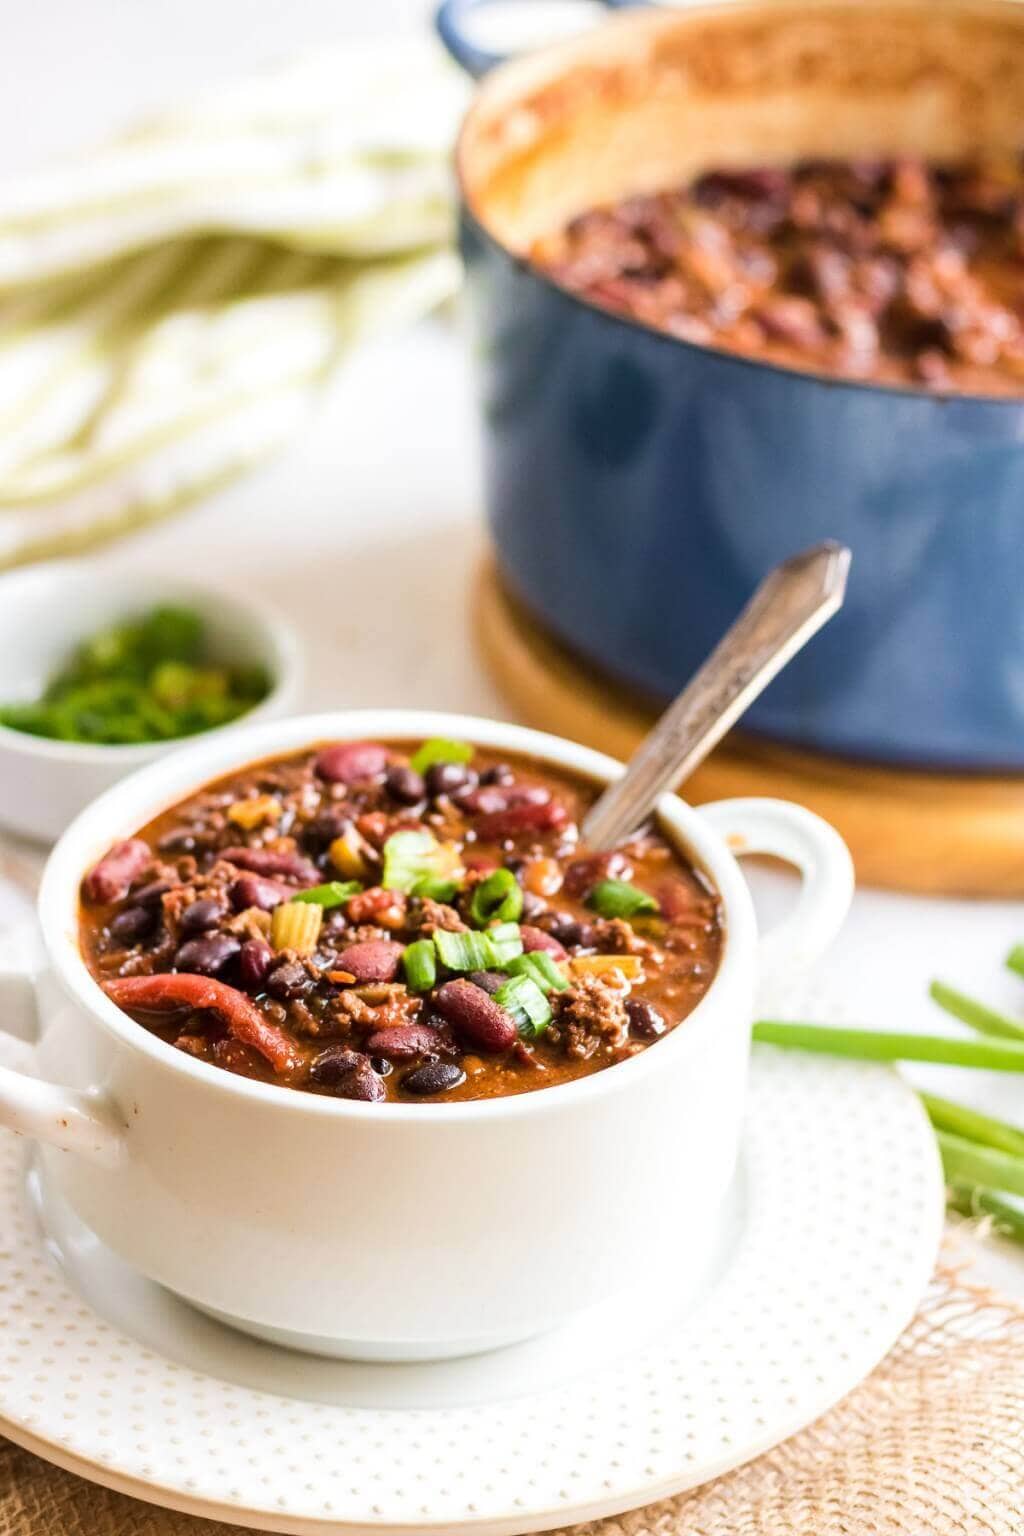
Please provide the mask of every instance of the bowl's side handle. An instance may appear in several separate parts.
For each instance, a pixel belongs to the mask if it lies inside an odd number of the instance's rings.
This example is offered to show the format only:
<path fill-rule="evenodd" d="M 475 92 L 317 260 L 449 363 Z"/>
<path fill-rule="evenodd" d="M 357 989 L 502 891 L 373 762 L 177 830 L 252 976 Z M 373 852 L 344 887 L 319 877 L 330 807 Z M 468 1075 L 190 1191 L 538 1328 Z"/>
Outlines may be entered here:
<path fill-rule="evenodd" d="M 473 39 L 471 21 L 467 29 L 466 20 L 472 11 L 484 8 L 494 0 L 441 0 L 435 13 L 435 26 L 440 38 L 451 57 L 474 79 L 479 79 L 492 68 L 505 61 L 507 55 L 486 48 Z M 600 4 L 612 9 L 625 8 L 639 0 L 595 0 Z M 503 0 L 502 9 L 507 9 L 507 0 Z M 522 0 L 525 7 L 533 0 Z"/>
<path fill-rule="evenodd" d="M 56 1085 L 6 1065 L 0 1065 L 0 1125 L 19 1134 L 111 1166 L 121 1153 L 122 1137 L 113 1111 L 99 1090 L 83 1091 Z M 38 1024 L 35 981 L 41 949 L 34 926 L 28 924 L 4 935 L 0 947 L 0 1031 L 29 1043 L 35 1039 Z"/>
<path fill-rule="evenodd" d="M 745 798 L 712 803 L 699 808 L 699 813 L 715 827 L 735 856 L 770 855 L 795 867 L 801 875 L 801 888 L 792 912 L 760 938 L 761 979 L 785 978 L 808 969 L 832 942 L 847 915 L 854 892 L 854 868 L 848 848 L 837 832 L 826 821 L 797 804 L 769 798 Z"/>

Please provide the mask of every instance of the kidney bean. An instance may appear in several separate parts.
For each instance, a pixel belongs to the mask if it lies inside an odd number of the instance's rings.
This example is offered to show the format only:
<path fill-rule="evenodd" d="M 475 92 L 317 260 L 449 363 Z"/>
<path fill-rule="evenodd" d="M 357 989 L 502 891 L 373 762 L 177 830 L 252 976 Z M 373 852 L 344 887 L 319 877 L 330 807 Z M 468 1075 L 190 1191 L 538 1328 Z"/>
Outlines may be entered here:
<path fill-rule="evenodd" d="M 278 882 L 255 875 L 246 875 L 238 878 L 230 888 L 230 897 L 234 909 L 240 912 L 254 907 L 261 910 L 270 911 L 293 895 L 292 889 Z"/>
<path fill-rule="evenodd" d="M 501 973 L 490 971 L 474 971 L 469 974 L 469 980 L 475 985 L 479 987 L 490 995 L 495 994 L 508 978 Z"/>
<path fill-rule="evenodd" d="M 552 934 L 530 925 L 521 925 L 520 932 L 524 953 L 545 952 L 551 955 L 555 960 L 563 960 L 568 958 L 566 949 L 560 941 Z"/>
<path fill-rule="evenodd" d="M 156 913 L 152 908 L 142 905 L 134 905 L 115 915 L 109 925 L 110 936 L 118 943 L 127 946 L 132 946 L 147 936 L 154 928 L 156 921 Z"/>
<path fill-rule="evenodd" d="M 444 795 L 451 796 L 474 790 L 478 782 L 478 776 L 473 769 L 464 764 L 448 762 L 432 764 L 425 775 L 426 791 L 434 798 Z"/>
<path fill-rule="evenodd" d="M 319 753 L 314 765 L 316 774 L 328 783 L 338 783 L 351 784 L 376 778 L 386 771 L 389 755 L 385 747 L 377 743 L 356 741 L 333 744 L 325 748 Z"/>
<path fill-rule="evenodd" d="M 238 954 L 241 947 L 240 941 L 234 935 L 223 933 L 212 933 L 185 941 L 178 949 L 174 958 L 174 965 L 178 971 L 208 976 L 216 975 Z"/>
<path fill-rule="evenodd" d="M 129 839 L 115 844 L 103 858 L 88 872 L 83 882 L 84 895 L 89 902 L 108 904 L 119 900 L 127 894 L 133 881 L 138 878 L 154 857 L 149 845 L 140 839 Z"/>
<path fill-rule="evenodd" d="M 391 982 L 397 975 L 404 946 L 391 940 L 367 940 L 347 946 L 337 957 L 337 969 L 351 973 L 358 982 Z"/>
<path fill-rule="evenodd" d="M 179 931 L 182 936 L 189 937 L 200 934 L 216 926 L 226 914 L 226 909 L 221 903 L 210 899 L 201 899 L 193 903 L 182 911 L 179 921 Z"/>
<path fill-rule="evenodd" d="M 261 876 L 280 875 L 306 885 L 317 884 L 321 877 L 315 865 L 298 854 L 262 848 L 252 849 L 242 846 L 233 846 L 222 851 L 221 858 L 239 868 Z"/>
<path fill-rule="evenodd" d="M 694 186 L 694 197 L 697 202 L 714 206 L 724 195 L 753 199 L 778 199 L 784 197 L 789 190 L 791 182 L 790 173 L 784 169 L 771 167 L 725 170 L 707 172 L 698 179 Z"/>
<path fill-rule="evenodd" d="M 242 984 L 248 991 L 259 991 L 265 982 L 273 963 L 274 953 L 269 944 L 259 939 L 249 939 L 242 944 L 239 954 L 238 974 Z"/>
<path fill-rule="evenodd" d="M 473 1049 L 491 1052 L 501 1052 L 511 1046 L 516 1038 L 516 1027 L 511 1015 L 498 1005 L 484 990 L 465 979 L 457 979 L 444 983 L 433 995 L 434 1006 L 453 1027 L 460 1040 Z"/>
<path fill-rule="evenodd" d="M 416 804 L 426 797 L 426 786 L 423 777 L 409 766 L 395 763 L 387 771 L 385 782 L 389 795 L 401 804 L 410 805 Z"/>
<path fill-rule="evenodd" d="M 282 1001 L 294 1001 L 307 995 L 314 988 L 314 981 L 301 964 L 296 961 L 286 961 L 277 965 L 269 974 L 266 981 L 266 986 L 271 995 Z"/>
<path fill-rule="evenodd" d="M 365 1050 L 372 1054 L 380 1054 L 395 1060 L 407 1060 L 419 1055 L 425 1055 L 442 1051 L 446 1044 L 444 1036 L 436 1029 L 424 1024 L 415 1023 L 407 1025 L 398 1025 L 376 1030 L 365 1040 Z"/>
<path fill-rule="evenodd" d="M 299 1064 L 295 1047 L 284 1032 L 266 1019 L 257 1007 L 241 992 L 219 981 L 197 974 L 162 973 L 154 975 L 118 978 L 104 983 L 104 989 L 118 1007 L 142 1012 L 208 1009 L 217 1015 L 235 1038 L 259 1051 L 278 1073 L 292 1070 Z"/>
<path fill-rule="evenodd" d="M 613 879 L 629 881 L 635 872 L 629 858 L 620 850 L 614 849 L 574 860 L 565 868 L 564 888 L 573 895 L 583 895 L 602 880 Z"/>
<path fill-rule="evenodd" d="M 562 829 L 570 819 L 566 808 L 558 801 L 551 800 L 545 803 L 530 802 L 513 805 L 506 810 L 482 816 L 476 824 L 477 834 L 481 839 L 499 841 L 516 836 L 524 832 L 539 832 Z"/>
<path fill-rule="evenodd" d="M 317 1055 L 310 1068 L 310 1078 L 315 1084 L 329 1089 L 335 1096 L 368 1102 L 378 1102 L 386 1098 L 386 1090 L 382 1079 L 374 1070 L 367 1056 L 338 1045 L 327 1047 Z"/>
<path fill-rule="evenodd" d="M 662 1014 L 650 1003 L 639 999 L 629 999 L 625 1005 L 631 1033 L 644 1039 L 654 1039 L 666 1032 L 667 1026 Z"/>
<path fill-rule="evenodd" d="M 508 786 L 494 785 L 476 787 L 458 796 L 459 808 L 471 815 L 491 814 L 507 810 L 513 805 L 526 804 L 545 804 L 551 799 L 551 791 L 544 786 L 536 785 L 518 785 L 514 783 Z"/>
<path fill-rule="evenodd" d="M 229 1036 L 214 1042 L 212 1049 L 213 1059 L 219 1067 L 250 1077 L 254 1075 L 252 1068 L 255 1065 L 252 1048 Z"/>
<path fill-rule="evenodd" d="M 447 1091 L 457 1086 L 464 1081 L 466 1075 L 462 1068 L 452 1063 L 438 1061 L 425 1064 L 406 1074 L 400 1082 L 403 1090 L 418 1096 L 424 1096 Z"/>
<path fill-rule="evenodd" d="M 171 882 L 167 880 L 154 880 L 136 889 L 132 889 L 130 893 L 133 903 L 145 906 L 156 905 L 160 903 L 162 896 L 173 888 Z"/>

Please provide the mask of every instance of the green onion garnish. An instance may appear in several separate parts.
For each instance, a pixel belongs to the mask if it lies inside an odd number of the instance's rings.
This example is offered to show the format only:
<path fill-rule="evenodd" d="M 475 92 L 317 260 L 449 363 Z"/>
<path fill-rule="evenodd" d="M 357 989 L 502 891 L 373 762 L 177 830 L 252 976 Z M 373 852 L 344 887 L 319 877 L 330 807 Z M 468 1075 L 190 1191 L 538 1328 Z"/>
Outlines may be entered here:
<path fill-rule="evenodd" d="M 611 918 L 626 918 L 645 913 L 657 913 L 660 909 L 655 898 L 628 882 L 608 879 L 596 884 L 587 896 L 587 905 L 604 917 Z"/>
<path fill-rule="evenodd" d="M 431 940 L 423 939 L 410 944 L 403 952 L 402 960 L 407 984 L 412 991 L 420 992 L 429 990 L 435 984 L 437 973 L 435 950 Z"/>
<path fill-rule="evenodd" d="M 416 897 L 431 899 L 438 902 L 447 903 L 456 895 L 460 887 L 458 882 L 454 880 L 432 877 L 428 876 L 418 880 L 412 889 L 411 894 Z"/>
<path fill-rule="evenodd" d="M 543 1033 L 552 1019 L 552 1010 L 543 991 L 531 977 L 526 975 L 515 975 L 503 984 L 494 995 L 494 1001 L 513 1016 L 519 1035 L 526 1040 L 535 1039 Z"/>
<path fill-rule="evenodd" d="M 495 968 L 494 950 L 487 934 L 477 931 L 452 932 L 438 928 L 432 937 L 438 958 L 448 969 L 459 972 L 465 972 Z"/>
<path fill-rule="evenodd" d="M 477 970 L 504 970 L 510 961 L 522 954 L 522 942 L 517 924 L 506 923 L 485 931 L 469 930 L 461 932 L 451 932 L 439 929 L 433 934 L 433 942 L 438 958 L 450 970 L 461 972 Z"/>
<path fill-rule="evenodd" d="M 550 954 L 542 951 L 536 951 L 516 957 L 508 962 L 506 968 L 510 975 L 525 975 L 533 980 L 545 991 L 563 991 L 571 984 Z"/>
<path fill-rule="evenodd" d="M 468 743 L 440 738 L 431 738 L 422 744 L 410 760 L 410 766 L 415 773 L 423 774 L 436 763 L 468 763 L 474 755 L 474 747 Z"/>
<path fill-rule="evenodd" d="M 474 890 L 470 904 L 470 917 L 480 928 L 495 920 L 516 922 L 523 910 L 523 896 L 522 891 L 512 871 L 500 867 L 487 876 Z"/>
<path fill-rule="evenodd" d="M 454 894 L 455 883 L 453 877 L 461 868 L 457 852 L 452 844 L 441 844 L 429 830 L 410 830 L 395 832 L 385 843 L 381 884 L 386 888 L 416 894 L 432 894 L 432 889 L 419 889 L 427 882 L 443 882 L 448 895 Z"/>
<path fill-rule="evenodd" d="M 314 904 L 326 909 L 338 907 L 363 890 L 363 885 L 357 881 L 333 881 L 297 892 L 289 899 L 294 902 Z"/>
<path fill-rule="evenodd" d="M 507 921 L 495 924 L 486 930 L 486 937 L 490 945 L 493 957 L 491 969 L 505 969 L 508 963 L 523 953 L 523 946 L 519 926 L 516 922 Z"/>

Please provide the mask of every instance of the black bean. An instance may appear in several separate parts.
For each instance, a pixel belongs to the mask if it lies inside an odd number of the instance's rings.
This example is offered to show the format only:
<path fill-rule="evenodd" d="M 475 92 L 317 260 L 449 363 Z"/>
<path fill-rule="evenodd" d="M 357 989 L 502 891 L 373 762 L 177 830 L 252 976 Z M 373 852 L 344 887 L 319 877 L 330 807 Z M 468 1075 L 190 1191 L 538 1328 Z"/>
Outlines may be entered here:
<path fill-rule="evenodd" d="M 251 939 L 243 943 L 239 955 L 239 978 L 242 986 L 251 991 L 258 991 L 263 985 L 273 963 L 274 953 L 269 944 L 260 939 Z"/>
<path fill-rule="evenodd" d="M 179 921 L 179 931 L 183 937 L 191 937 L 215 928 L 226 914 L 226 909 L 219 902 L 209 899 L 203 899 L 193 903 L 182 911 Z"/>
<path fill-rule="evenodd" d="M 117 914 L 109 923 L 109 934 L 119 945 L 132 946 L 144 939 L 154 928 L 156 920 L 155 911 L 142 905 L 134 905 Z"/>
<path fill-rule="evenodd" d="M 211 933 L 187 941 L 178 948 L 174 960 L 175 969 L 179 971 L 212 976 L 221 971 L 226 964 L 238 954 L 241 947 L 240 941 L 235 936 L 224 933 Z"/>
<path fill-rule="evenodd" d="M 269 911 L 289 898 L 292 893 L 289 888 L 272 879 L 253 875 L 245 875 L 234 881 L 230 889 L 230 895 L 233 907 L 240 912 L 254 907 L 262 910 Z"/>
<path fill-rule="evenodd" d="M 515 772 L 508 764 L 497 764 L 486 770 L 480 776 L 480 784 L 487 785 L 509 786 L 515 782 Z"/>
<path fill-rule="evenodd" d="M 271 995 L 283 1001 L 296 1000 L 306 995 L 313 989 L 314 981 L 298 961 L 290 961 L 277 965 L 266 979 L 266 986 Z"/>
<path fill-rule="evenodd" d="M 368 1062 L 367 1056 L 341 1045 L 333 1044 L 320 1051 L 311 1064 L 310 1071 L 311 1080 L 321 1086 L 332 1086 L 342 1077 Z"/>
<path fill-rule="evenodd" d="M 345 832 L 352 822 L 352 813 L 349 807 L 344 805 L 322 810 L 302 829 L 302 840 L 304 845 L 312 851 L 321 851 Z"/>
<path fill-rule="evenodd" d="M 625 1005 L 631 1032 L 642 1039 L 654 1039 L 665 1033 L 668 1027 L 661 1013 L 650 1003 L 640 999 L 630 999 Z"/>
<path fill-rule="evenodd" d="M 444 795 L 452 796 L 475 787 L 478 781 L 475 771 L 464 764 L 446 762 L 433 764 L 427 771 L 425 782 L 427 791 L 432 798 Z"/>
<path fill-rule="evenodd" d="M 390 796 L 401 804 L 414 805 L 426 797 L 426 787 L 423 777 L 408 765 L 394 764 L 388 769 L 385 780 L 387 790 Z"/>
<path fill-rule="evenodd" d="M 465 1080 L 465 1073 L 460 1067 L 452 1063 L 437 1061 L 426 1064 L 415 1069 L 404 1076 L 400 1082 L 403 1090 L 418 1096 L 424 1096 L 447 1091 L 457 1086 Z"/>
<path fill-rule="evenodd" d="M 393 1070 L 393 1064 L 388 1058 L 381 1056 L 373 1056 L 371 1059 L 371 1065 L 373 1069 L 379 1076 L 384 1077 L 388 1076 Z"/>
<path fill-rule="evenodd" d="M 386 1098 L 386 1090 L 381 1077 L 373 1068 L 369 1059 L 364 1054 L 336 1045 L 325 1048 L 314 1060 L 310 1070 L 310 1078 L 317 1085 L 328 1089 L 334 1096 L 369 1102 L 378 1102 Z"/>
<path fill-rule="evenodd" d="M 540 915 L 536 923 L 568 949 L 583 942 L 584 925 L 567 913 L 556 911 Z"/>
<path fill-rule="evenodd" d="M 509 978 L 497 972 L 481 971 L 469 972 L 469 980 L 492 996 Z"/>

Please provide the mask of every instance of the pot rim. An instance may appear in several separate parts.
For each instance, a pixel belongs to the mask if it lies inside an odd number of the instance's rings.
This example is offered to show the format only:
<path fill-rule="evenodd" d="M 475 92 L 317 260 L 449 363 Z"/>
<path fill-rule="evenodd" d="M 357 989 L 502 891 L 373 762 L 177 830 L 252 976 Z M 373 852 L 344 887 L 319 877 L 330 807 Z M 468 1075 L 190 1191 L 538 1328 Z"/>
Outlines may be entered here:
<path fill-rule="evenodd" d="M 510 58 L 494 68 L 477 87 L 462 120 L 454 149 L 455 176 L 463 217 L 472 223 L 476 233 L 518 268 L 585 313 L 596 314 L 618 326 L 642 333 L 659 342 L 699 357 L 708 354 L 721 362 L 831 390 L 875 394 L 920 402 L 929 408 L 950 409 L 961 403 L 1019 411 L 1024 405 L 1024 396 L 979 394 L 963 391 L 940 393 L 907 385 L 837 376 L 784 364 L 673 335 L 641 319 L 619 313 L 588 300 L 557 281 L 527 257 L 513 250 L 490 229 L 468 190 L 465 163 L 468 155 L 467 140 L 489 95 L 540 61 L 564 59 L 567 74 L 575 55 L 597 31 L 665 32 L 710 17 L 794 10 L 793 0 L 703 0 L 680 8 L 647 7 L 618 11 L 601 22 L 599 27 L 579 37 L 559 40 Z M 945 12 L 1011 17 L 1024 29 L 1024 7 L 1019 0 L 945 0 Z M 804 0 L 802 10 L 860 10 L 862 0 Z M 934 0 L 884 0 L 891 10 L 934 14 Z"/>
<path fill-rule="evenodd" d="M 621 762 L 563 738 L 506 722 L 444 712 L 391 709 L 329 712 L 236 728 L 222 738 L 199 742 L 144 767 L 98 797 L 68 827 L 47 859 L 36 908 L 48 961 L 65 993 L 121 1044 L 163 1068 L 192 1079 L 197 1088 L 249 1100 L 285 1114 L 351 1118 L 378 1117 L 381 1126 L 442 1125 L 545 1115 L 597 1097 L 639 1087 L 646 1074 L 670 1070 L 701 1051 L 720 1022 L 720 1005 L 730 992 L 742 991 L 743 971 L 756 968 L 756 920 L 748 887 L 726 842 L 694 809 L 671 793 L 663 797 L 656 814 L 661 828 L 688 861 L 707 874 L 721 900 L 724 918 L 722 954 L 712 983 L 692 1012 L 651 1049 L 583 1078 L 512 1096 L 426 1105 L 368 1104 L 302 1092 L 242 1077 L 183 1053 L 134 1021 L 107 997 L 85 963 L 78 940 L 78 894 L 83 874 L 112 844 L 214 779 L 257 761 L 329 740 L 454 738 L 530 756 L 604 784 L 623 772 Z"/>

